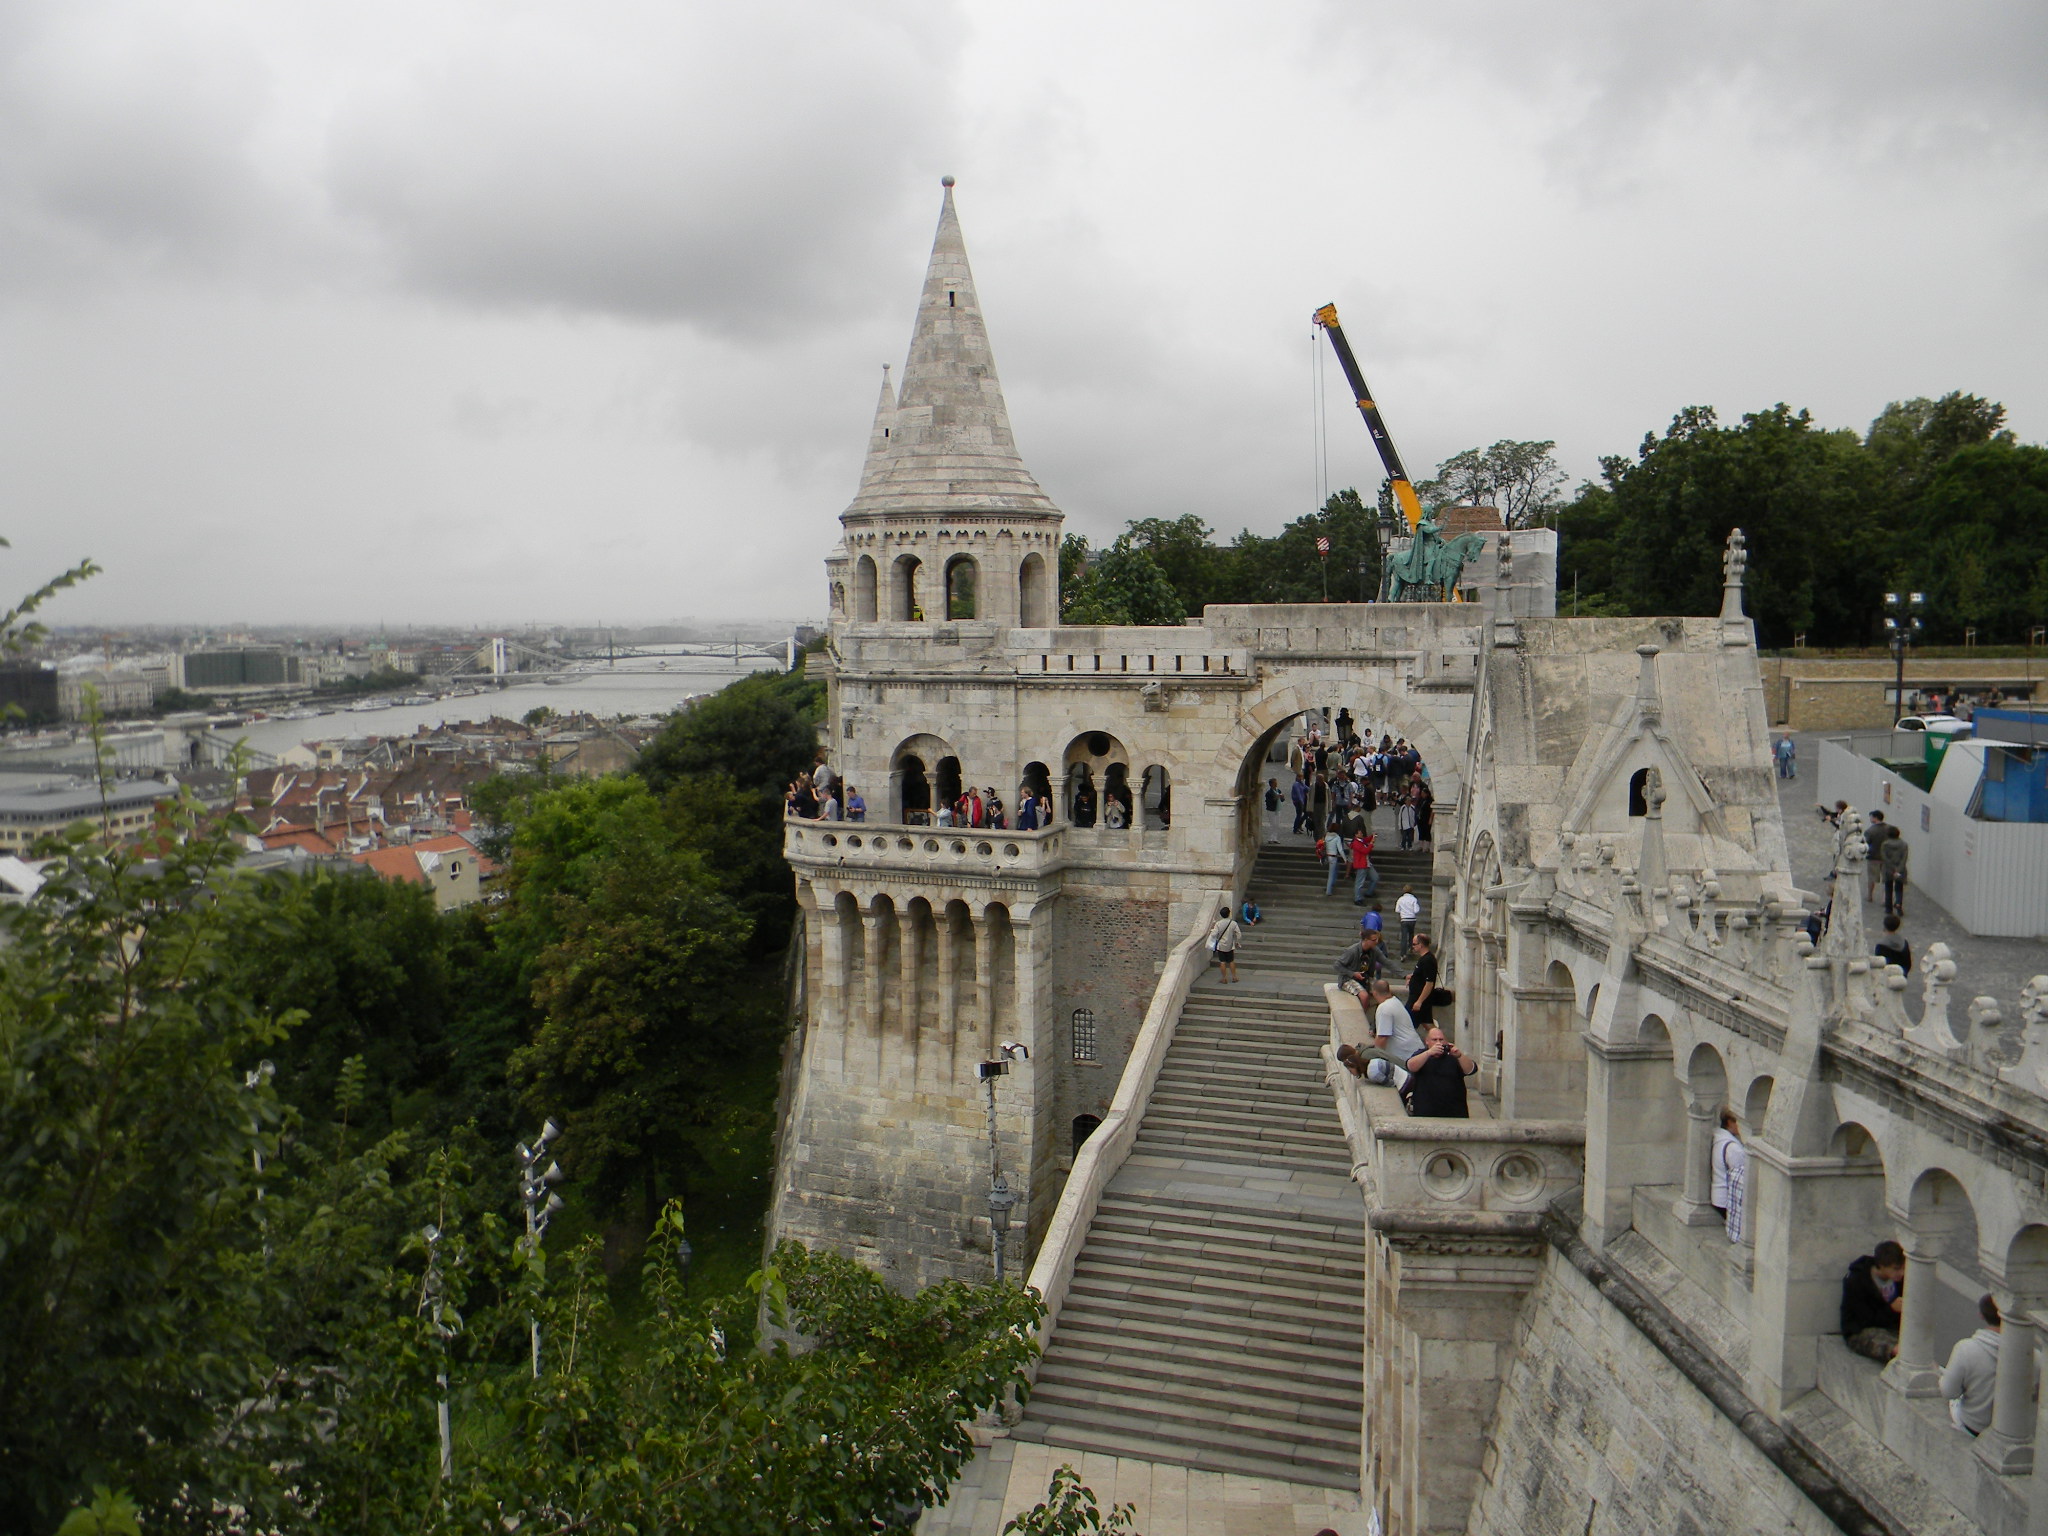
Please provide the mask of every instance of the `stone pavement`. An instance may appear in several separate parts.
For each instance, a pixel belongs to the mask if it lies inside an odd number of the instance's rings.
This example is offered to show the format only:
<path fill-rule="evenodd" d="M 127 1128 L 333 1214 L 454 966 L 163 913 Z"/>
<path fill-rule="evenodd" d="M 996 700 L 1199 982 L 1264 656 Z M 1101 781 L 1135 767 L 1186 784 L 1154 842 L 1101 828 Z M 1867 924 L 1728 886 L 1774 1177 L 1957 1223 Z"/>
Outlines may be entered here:
<path fill-rule="evenodd" d="M 1917 1014 L 1920 994 L 1917 962 L 1928 946 L 1937 941 L 1948 943 L 1958 966 L 1955 996 L 1963 1002 L 1980 995 L 1990 995 L 2004 1003 L 2010 1026 L 2017 1028 L 2016 998 L 2029 978 L 2048 972 L 2048 944 L 2032 940 L 1973 936 L 1909 881 L 1903 934 L 1912 946 L 1916 967 L 1907 991 L 1910 1011 Z M 1822 894 L 1833 855 L 1832 830 L 1819 816 L 1817 802 L 1821 733 L 1795 733 L 1799 778 L 1777 781 L 1793 875 L 1800 890 Z M 1866 927 L 1874 939 L 1881 931 L 1882 904 L 1873 900 L 1865 905 Z"/>
<path fill-rule="evenodd" d="M 919 1536 L 1000 1536 L 1004 1523 L 1043 1500 L 1053 1472 L 1062 1462 L 1073 1466 L 1106 1515 L 1113 1502 L 1135 1504 L 1134 1529 L 1146 1536 L 1311 1536 L 1327 1527 L 1345 1536 L 1367 1536 L 1367 1515 L 1357 1494 L 1077 1451 L 1001 1438 L 977 1453 L 954 1485 L 947 1505 L 927 1512 L 918 1527 Z"/>

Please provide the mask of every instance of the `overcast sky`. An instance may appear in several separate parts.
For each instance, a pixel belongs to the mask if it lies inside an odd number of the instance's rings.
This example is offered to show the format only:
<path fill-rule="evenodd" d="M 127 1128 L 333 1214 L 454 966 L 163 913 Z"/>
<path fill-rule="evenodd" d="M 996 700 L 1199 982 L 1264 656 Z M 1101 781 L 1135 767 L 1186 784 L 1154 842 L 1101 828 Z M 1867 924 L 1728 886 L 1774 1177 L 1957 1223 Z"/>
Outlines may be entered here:
<path fill-rule="evenodd" d="M 1782 400 L 1859 429 L 1890 399 L 1962 388 L 2005 401 L 2022 438 L 2048 439 L 2048 8 L 2037 1 L 1637 3 L 939 3 L 275 0 L 0 0 L 0 516 L 2 593 L 88 554 L 108 571 L 51 612 L 58 622 L 622 622 L 821 614 L 824 557 L 855 484 L 880 364 L 901 362 L 946 172 L 959 177 L 958 203 L 1021 450 L 1075 530 L 1099 539 L 1132 517 L 1196 512 L 1222 531 L 1271 531 L 1314 505 L 1310 312 L 1334 299 L 1412 472 L 1499 437 L 1552 438 L 1575 479 L 1697 402 L 1729 417 Z M 1338 387 L 1329 397 L 1329 483 L 1377 484 L 1369 440 Z"/>

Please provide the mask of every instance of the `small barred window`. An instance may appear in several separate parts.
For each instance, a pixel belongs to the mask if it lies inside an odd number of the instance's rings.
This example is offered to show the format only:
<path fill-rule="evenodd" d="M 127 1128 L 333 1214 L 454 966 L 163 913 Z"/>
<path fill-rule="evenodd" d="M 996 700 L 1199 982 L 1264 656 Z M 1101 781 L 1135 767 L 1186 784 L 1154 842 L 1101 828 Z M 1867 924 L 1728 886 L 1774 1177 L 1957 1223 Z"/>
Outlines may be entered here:
<path fill-rule="evenodd" d="M 1095 1062 L 1098 1058 L 1098 1040 L 1096 1020 L 1092 1009 L 1076 1009 L 1072 1016 L 1072 1060 Z"/>

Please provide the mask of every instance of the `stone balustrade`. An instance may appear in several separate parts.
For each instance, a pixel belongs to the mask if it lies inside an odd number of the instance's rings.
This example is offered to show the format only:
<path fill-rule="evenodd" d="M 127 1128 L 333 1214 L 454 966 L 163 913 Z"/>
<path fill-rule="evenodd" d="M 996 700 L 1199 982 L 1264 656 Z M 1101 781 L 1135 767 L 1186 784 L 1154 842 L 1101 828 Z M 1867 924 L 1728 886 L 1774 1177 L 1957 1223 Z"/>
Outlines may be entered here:
<path fill-rule="evenodd" d="M 1057 869 L 1064 862 L 1066 827 L 1023 831 L 789 819 L 785 823 L 784 857 L 800 870 L 872 870 L 893 875 L 965 875 L 1035 877 Z"/>

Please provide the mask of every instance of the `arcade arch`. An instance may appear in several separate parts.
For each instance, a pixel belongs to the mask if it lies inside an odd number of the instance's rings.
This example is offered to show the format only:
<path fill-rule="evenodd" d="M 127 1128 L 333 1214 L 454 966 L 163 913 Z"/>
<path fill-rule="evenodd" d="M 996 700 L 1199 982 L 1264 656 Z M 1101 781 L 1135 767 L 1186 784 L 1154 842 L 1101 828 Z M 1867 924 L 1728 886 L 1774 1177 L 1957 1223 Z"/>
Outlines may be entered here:
<path fill-rule="evenodd" d="M 854 575 L 853 621 L 861 623 L 874 623 L 878 617 L 878 577 L 876 564 L 871 555 L 863 554 L 856 563 Z"/>
<path fill-rule="evenodd" d="M 947 560 L 943 569 L 944 581 L 944 619 L 949 620 L 971 620 L 977 617 L 977 601 L 979 570 L 976 560 L 971 555 L 959 554 Z"/>
<path fill-rule="evenodd" d="M 1107 798 L 1113 786 L 1120 792 L 1123 817 L 1127 825 L 1131 807 L 1128 777 L 1130 753 L 1120 740 L 1107 731 L 1096 730 L 1081 733 L 1071 740 L 1062 755 L 1063 803 L 1069 821 L 1078 828 L 1107 823 Z"/>
<path fill-rule="evenodd" d="M 897 557 L 890 570 L 889 619 L 896 622 L 919 622 L 924 618 L 920 589 L 922 562 L 915 554 L 905 553 Z"/>
<path fill-rule="evenodd" d="M 1019 623 L 1023 628 L 1046 628 L 1053 624 L 1050 585 L 1047 563 L 1041 554 L 1033 552 L 1026 555 L 1019 568 Z"/>

